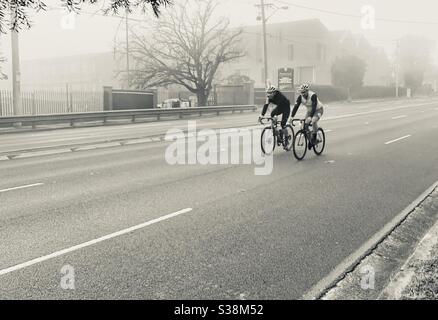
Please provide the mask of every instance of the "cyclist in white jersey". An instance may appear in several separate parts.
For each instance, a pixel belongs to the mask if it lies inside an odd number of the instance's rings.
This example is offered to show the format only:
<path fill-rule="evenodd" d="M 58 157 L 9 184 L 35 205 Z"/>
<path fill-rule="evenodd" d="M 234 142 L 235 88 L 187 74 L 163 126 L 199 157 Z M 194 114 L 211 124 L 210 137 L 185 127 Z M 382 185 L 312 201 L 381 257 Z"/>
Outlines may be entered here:
<path fill-rule="evenodd" d="M 300 105 L 305 105 L 307 109 L 306 117 L 305 122 L 308 124 L 312 124 L 313 131 L 311 144 L 316 144 L 316 139 L 318 128 L 318 122 L 323 114 L 323 105 L 318 98 L 316 93 L 310 90 L 308 84 L 301 85 L 299 90 L 300 94 L 297 99 L 293 109 L 291 116 L 293 119 Z"/>

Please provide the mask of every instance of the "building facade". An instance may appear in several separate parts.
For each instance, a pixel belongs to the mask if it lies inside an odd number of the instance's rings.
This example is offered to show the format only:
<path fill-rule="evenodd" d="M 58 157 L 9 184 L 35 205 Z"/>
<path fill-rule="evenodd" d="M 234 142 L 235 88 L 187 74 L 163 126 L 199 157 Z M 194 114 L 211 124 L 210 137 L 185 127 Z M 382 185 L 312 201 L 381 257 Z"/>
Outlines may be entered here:
<path fill-rule="evenodd" d="M 267 24 L 268 80 L 273 84 L 277 85 L 278 78 L 277 73 L 279 68 L 294 68 L 294 84 L 305 82 L 322 85 L 331 85 L 331 67 L 336 57 L 348 54 L 356 54 L 367 62 L 367 71 L 364 81 L 366 85 L 387 85 L 390 74 L 389 62 L 383 50 L 371 46 L 364 37 L 355 36 L 348 31 L 330 31 L 317 19 L 311 19 L 289 22 Z M 247 76 L 254 80 L 256 87 L 264 87 L 266 82 L 264 78 L 263 40 L 261 25 L 242 27 L 242 49 L 246 52 L 246 56 L 227 65 L 221 70 L 221 75 L 225 77 L 231 74 L 239 74 Z"/>

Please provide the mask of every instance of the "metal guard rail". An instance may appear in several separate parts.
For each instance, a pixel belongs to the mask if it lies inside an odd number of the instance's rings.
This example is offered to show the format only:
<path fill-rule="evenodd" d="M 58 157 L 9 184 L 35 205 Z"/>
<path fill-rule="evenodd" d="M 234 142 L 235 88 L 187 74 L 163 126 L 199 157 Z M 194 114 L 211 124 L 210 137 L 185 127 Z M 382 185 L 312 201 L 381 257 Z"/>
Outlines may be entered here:
<path fill-rule="evenodd" d="M 218 115 L 222 112 L 231 112 L 256 111 L 258 106 L 252 105 L 239 105 L 237 106 L 222 106 L 200 107 L 185 108 L 163 109 L 143 109 L 108 111 L 57 114 L 35 115 L 5 116 L 0 118 L 0 125 L 13 125 L 19 123 L 26 125 L 31 124 L 33 129 L 38 124 L 59 123 L 70 122 L 70 126 L 74 126 L 75 122 L 90 121 L 95 121 L 102 120 L 104 124 L 109 120 L 114 119 L 131 119 L 131 122 L 135 122 L 137 118 L 145 118 L 156 117 L 159 121 L 161 116 L 177 115 L 181 119 L 185 115 L 200 114 L 198 115 L 215 113 Z"/>

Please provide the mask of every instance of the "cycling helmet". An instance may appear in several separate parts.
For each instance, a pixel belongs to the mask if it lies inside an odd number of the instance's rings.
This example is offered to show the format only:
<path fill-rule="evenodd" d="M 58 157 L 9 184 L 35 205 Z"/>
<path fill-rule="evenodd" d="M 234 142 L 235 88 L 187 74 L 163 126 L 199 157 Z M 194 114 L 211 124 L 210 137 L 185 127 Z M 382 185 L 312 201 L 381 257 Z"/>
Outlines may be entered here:
<path fill-rule="evenodd" d="M 309 90 L 309 86 L 306 82 L 305 84 L 302 84 L 299 89 L 300 92 L 303 93 L 308 92 Z"/>
<path fill-rule="evenodd" d="M 267 94 L 270 94 L 276 91 L 277 90 L 274 86 L 270 86 L 266 91 Z"/>

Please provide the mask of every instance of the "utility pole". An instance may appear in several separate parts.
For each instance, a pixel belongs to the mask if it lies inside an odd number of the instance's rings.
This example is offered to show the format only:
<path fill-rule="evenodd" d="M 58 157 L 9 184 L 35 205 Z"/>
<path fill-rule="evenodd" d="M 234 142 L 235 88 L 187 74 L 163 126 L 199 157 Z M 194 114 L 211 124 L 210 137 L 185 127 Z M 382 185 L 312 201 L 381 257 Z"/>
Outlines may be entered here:
<path fill-rule="evenodd" d="M 18 30 L 11 30 L 11 39 L 12 61 L 12 79 L 13 101 L 13 108 L 15 116 L 22 115 L 21 101 L 20 84 L 20 68 L 19 51 L 19 47 Z M 12 21 L 15 21 L 14 10 L 11 10 L 11 15 Z M 16 123 L 15 126 L 21 126 L 21 123 Z"/>
<path fill-rule="evenodd" d="M 286 6 L 279 7 L 274 4 L 270 3 L 265 3 L 264 0 L 261 0 L 261 3 L 258 5 L 254 5 L 259 8 L 260 8 L 261 16 L 258 16 L 257 19 L 262 21 L 263 42 L 264 58 L 264 79 L 266 87 L 268 86 L 268 73 L 269 75 L 268 68 L 268 60 L 267 43 L 267 39 L 266 24 L 269 18 L 273 16 L 277 10 L 284 9 L 282 10 L 286 10 L 289 8 Z M 266 8 L 274 8 L 275 10 L 270 16 L 266 17 Z"/>
<path fill-rule="evenodd" d="M 395 67 L 395 88 L 396 86 L 395 93 L 397 99 L 399 96 L 399 74 L 400 56 L 400 41 L 398 38 L 396 41 L 396 48 Z"/>
<path fill-rule="evenodd" d="M 125 12 L 126 16 L 126 35 L 125 33 L 126 39 L 126 63 L 127 81 L 127 88 L 130 89 L 130 78 L 129 59 L 129 41 L 128 16 L 128 10 L 127 8 Z"/>
<path fill-rule="evenodd" d="M 263 32 L 263 36 L 264 56 L 264 77 L 265 85 L 267 88 L 268 84 L 267 82 L 268 80 L 268 64 L 267 49 L 266 30 L 266 24 L 265 7 L 264 0 L 261 0 L 261 15 Z"/>

